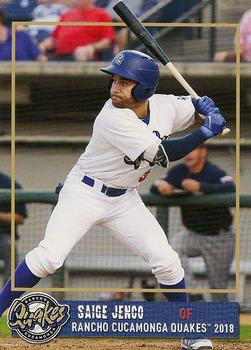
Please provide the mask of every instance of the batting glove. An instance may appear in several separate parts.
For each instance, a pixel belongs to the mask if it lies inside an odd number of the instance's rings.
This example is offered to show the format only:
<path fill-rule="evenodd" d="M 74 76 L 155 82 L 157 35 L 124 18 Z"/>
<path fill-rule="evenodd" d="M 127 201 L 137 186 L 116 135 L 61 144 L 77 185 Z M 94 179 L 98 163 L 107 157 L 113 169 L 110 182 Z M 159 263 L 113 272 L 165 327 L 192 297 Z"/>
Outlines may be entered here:
<path fill-rule="evenodd" d="M 220 111 L 218 107 L 217 107 L 212 99 L 206 96 L 204 96 L 198 99 L 192 98 L 192 102 L 195 108 L 196 112 L 205 116 L 208 116 L 210 112 L 211 114 L 213 113 L 220 114 Z"/>
<path fill-rule="evenodd" d="M 222 114 L 215 113 L 211 113 L 213 114 L 208 115 L 205 120 L 204 125 L 200 127 L 200 129 L 204 136 L 208 139 L 222 132 L 226 125 L 226 121 L 225 120 L 221 115 Z"/>

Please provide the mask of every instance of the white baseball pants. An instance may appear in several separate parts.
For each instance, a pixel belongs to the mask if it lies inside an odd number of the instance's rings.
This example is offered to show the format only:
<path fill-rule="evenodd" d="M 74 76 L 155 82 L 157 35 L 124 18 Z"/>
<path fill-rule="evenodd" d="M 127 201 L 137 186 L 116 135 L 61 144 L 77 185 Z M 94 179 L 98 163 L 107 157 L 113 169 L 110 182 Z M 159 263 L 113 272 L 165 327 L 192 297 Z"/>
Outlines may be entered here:
<path fill-rule="evenodd" d="M 52 213 L 47 226 L 44 239 L 40 242 L 38 246 L 29 252 L 26 256 L 26 263 L 32 273 L 39 277 L 44 277 L 55 272 L 62 265 L 74 246 L 86 233 L 94 224 L 101 224 L 112 231 L 115 236 L 137 254 L 150 264 L 153 273 L 156 277 L 159 283 L 166 285 L 173 285 L 181 281 L 184 276 L 184 271 L 177 253 L 170 246 L 163 230 L 155 218 L 145 206 L 140 197 L 135 189 L 128 191 L 124 195 L 117 197 L 109 197 L 101 192 L 101 181 L 96 181 L 93 188 L 81 182 L 83 175 L 75 166 L 67 178 L 65 183 L 59 195 L 59 200 Z"/>

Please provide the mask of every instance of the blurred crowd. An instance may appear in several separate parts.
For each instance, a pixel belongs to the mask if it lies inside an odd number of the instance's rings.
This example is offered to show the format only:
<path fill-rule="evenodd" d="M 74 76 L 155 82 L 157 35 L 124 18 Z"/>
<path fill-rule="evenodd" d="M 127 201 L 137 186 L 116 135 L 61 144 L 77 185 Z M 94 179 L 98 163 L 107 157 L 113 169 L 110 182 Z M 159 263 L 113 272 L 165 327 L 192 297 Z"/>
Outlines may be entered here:
<path fill-rule="evenodd" d="M 16 60 L 29 61 L 43 61 L 47 60 L 76 61 L 109 60 L 118 51 L 127 47 L 127 30 L 120 27 L 116 28 L 111 26 L 80 26 L 56 25 L 56 22 L 115 22 L 120 21 L 112 7 L 118 0 L 27 0 L 15 1 L 0 0 L 0 61 L 6 61 L 11 60 L 11 46 L 12 40 L 11 21 L 35 21 L 40 23 L 36 25 L 18 25 L 16 32 Z M 159 3 L 161 0 L 138 1 L 126 0 L 125 1 L 135 13 L 138 16 Z"/>
<path fill-rule="evenodd" d="M 48 60 L 65 61 L 75 61 L 110 60 L 117 52 L 129 48 L 135 48 L 132 37 L 128 45 L 128 31 L 126 27 L 98 26 L 81 26 L 59 25 L 55 23 L 62 22 L 117 22 L 121 20 L 114 11 L 113 6 L 119 0 L 0 0 L 0 61 L 11 61 L 11 44 L 12 40 L 11 25 L 12 21 L 35 21 L 40 23 L 35 25 L 17 25 L 16 40 L 16 60 L 25 61 L 44 61 Z M 169 2 L 165 0 L 123 0 L 138 17 L 149 22 L 171 22 L 199 3 L 199 0 L 185 0 Z M 241 28 L 241 60 L 251 62 L 251 10 L 245 12 L 240 20 Z M 235 52 L 234 47 L 232 52 L 218 52 L 215 57 L 215 61 L 235 61 Z M 148 28 L 153 34 L 156 28 Z"/>
<path fill-rule="evenodd" d="M 12 21 L 33 21 L 40 22 L 35 25 L 18 25 L 16 33 L 16 60 L 28 61 L 32 61 L 36 60 L 41 61 L 49 60 L 64 61 L 78 61 L 109 60 L 119 51 L 128 48 L 128 31 L 126 27 L 98 26 L 81 26 L 57 25 L 58 22 L 119 22 L 120 20 L 114 11 L 113 6 L 119 0 L 0 0 L 0 61 L 6 61 L 11 60 L 11 44 L 12 40 L 11 25 Z M 198 0 L 171 2 L 164 0 L 123 0 L 140 19 L 142 16 L 150 22 L 169 22 L 173 21 L 177 18 L 185 11 L 197 4 Z M 133 42 L 129 47 L 133 49 Z M 149 28 L 150 31 L 155 29 Z M 145 15 L 149 13 L 149 17 Z"/>

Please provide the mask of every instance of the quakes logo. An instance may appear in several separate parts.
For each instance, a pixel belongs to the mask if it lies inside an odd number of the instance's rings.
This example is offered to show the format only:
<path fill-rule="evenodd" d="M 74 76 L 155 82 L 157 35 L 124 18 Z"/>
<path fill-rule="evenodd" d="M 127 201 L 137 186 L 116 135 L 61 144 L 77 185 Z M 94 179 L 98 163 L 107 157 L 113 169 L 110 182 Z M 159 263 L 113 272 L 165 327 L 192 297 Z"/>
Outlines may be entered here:
<path fill-rule="evenodd" d="M 59 332 L 62 326 L 67 322 L 70 317 L 69 312 L 71 308 L 67 305 L 59 304 L 54 298 L 44 293 L 31 293 L 24 296 L 23 298 L 14 300 L 10 308 L 8 316 L 8 327 L 16 331 L 19 336 L 26 341 L 32 343 L 45 343 L 53 339 Z"/>

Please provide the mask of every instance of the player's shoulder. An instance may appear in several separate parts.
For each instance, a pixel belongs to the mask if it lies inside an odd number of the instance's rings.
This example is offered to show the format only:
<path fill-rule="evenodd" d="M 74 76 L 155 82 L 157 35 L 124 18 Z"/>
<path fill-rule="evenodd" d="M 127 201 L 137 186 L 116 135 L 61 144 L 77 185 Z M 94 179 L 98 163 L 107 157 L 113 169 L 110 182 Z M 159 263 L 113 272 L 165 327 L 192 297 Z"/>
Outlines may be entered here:
<path fill-rule="evenodd" d="M 172 100 L 174 95 L 160 94 L 155 94 L 151 96 L 149 100 L 152 102 L 157 102 L 155 103 L 161 102 L 165 103 L 173 101 Z"/>
<path fill-rule="evenodd" d="M 191 102 L 191 96 L 179 96 L 171 94 L 155 94 L 149 99 L 157 102 L 158 101 L 162 102 L 171 103 L 182 101 L 187 101 Z"/>
<path fill-rule="evenodd" d="M 155 105 L 161 107 L 159 108 L 171 111 L 169 110 L 177 110 L 177 108 L 194 108 L 191 101 L 191 97 L 189 96 L 178 96 L 171 94 L 154 94 L 150 99 L 150 101 L 151 105 Z"/>

